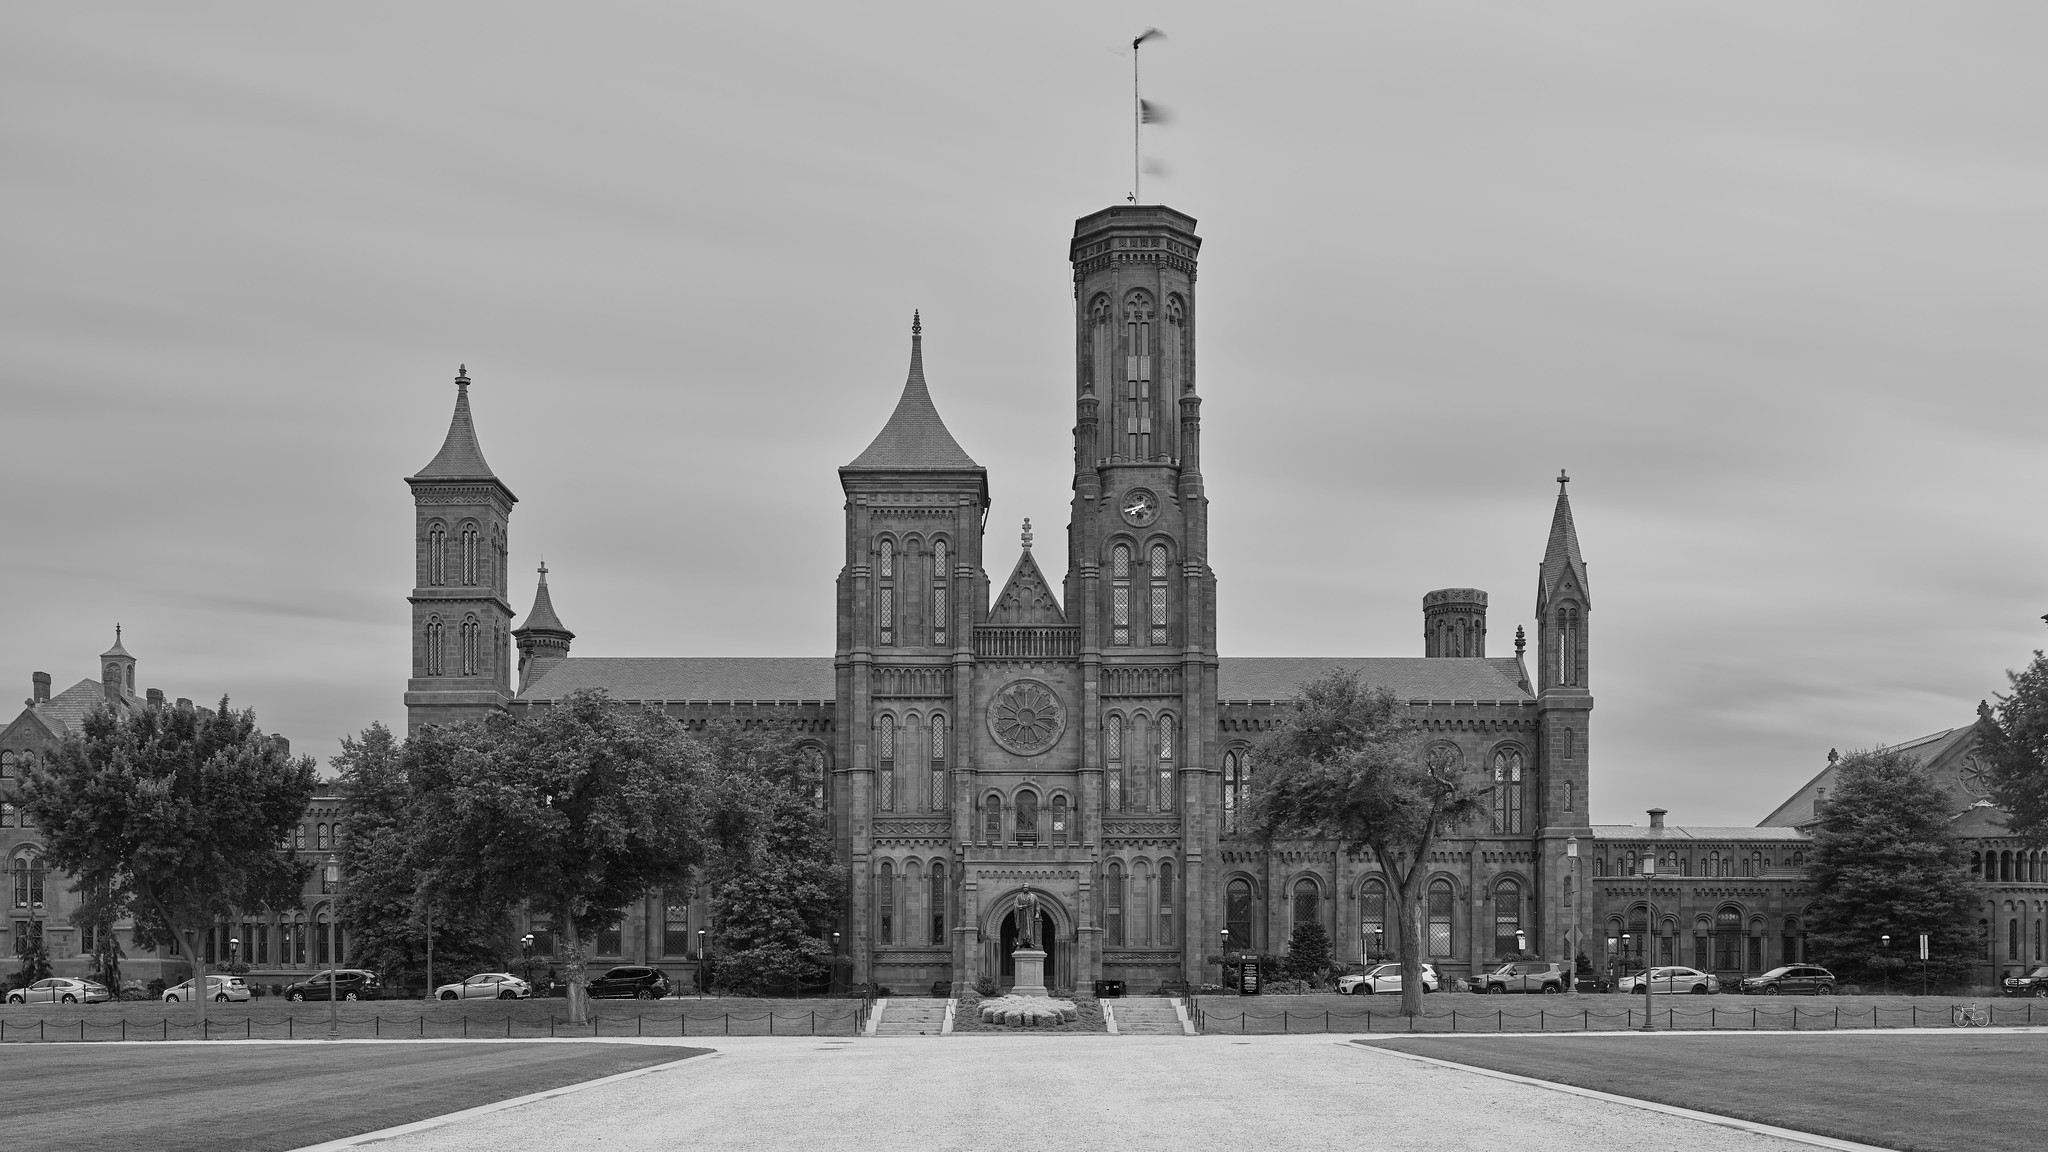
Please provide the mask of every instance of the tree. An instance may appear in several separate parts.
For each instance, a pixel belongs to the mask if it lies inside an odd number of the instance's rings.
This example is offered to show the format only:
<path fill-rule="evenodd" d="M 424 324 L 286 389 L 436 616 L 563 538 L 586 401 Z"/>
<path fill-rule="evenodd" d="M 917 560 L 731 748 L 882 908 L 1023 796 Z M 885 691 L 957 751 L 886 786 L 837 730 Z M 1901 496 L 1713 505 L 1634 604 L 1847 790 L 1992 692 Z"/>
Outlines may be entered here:
<path fill-rule="evenodd" d="M 80 888 L 81 902 L 72 915 L 72 923 L 82 931 L 90 944 L 88 951 L 93 978 L 101 982 L 118 999 L 122 990 L 121 977 L 121 961 L 125 956 L 114 929 L 115 923 L 130 913 L 123 903 L 105 893 Z"/>
<path fill-rule="evenodd" d="M 427 983 L 429 997 L 433 992 L 429 960 L 441 971 L 463 974 L 502 967 L 510 951 L 510 918 L 503 904 L 478 906 L 460 901 L 457 894 L 433 891 L 427 881 L 436 846 L 412 815 L 424 799 L 405 745 L 381 724 L 374 724 L 356 737 L 343 737 L 341 753 L 330 762 L 339 771 L 343 813 L 337 829 L 337 853 L 346 881 L 338 907 L 355 962 L 383 973 L 388 983 L 405 984 L 416 978 Z"/>
<path fill-rule="evenodd" d="M 823 809 L 814 802 L 813 763 L 788 735 L 786 725 L 772 719 L 746 727 L 727 721 L 714 722 L 693 736 L 700 742 L 710 774 L 700 789 L 708 856 L 706 868 L 717 954 L 716 977 L 720 989 L 750 995 L 798 987 L 825 979 L 833 959 L 827 939 L 840 907 L 844 888 L 841 870 L 833 862 L 830 834 Z"/>
<path fill-rule="evenodd" d="M 425 888 L 465 907 L 510 909 L 520 904 L 547 917 L 565 942 L 571 1019 L 579 1024 L 587 1018 L 583 941 L 616 922 L 621 908 L 656 887 L 684 883 L 700 857 L 691 795 L 701 751 L 677 722 L 656 711 L 612 702 L 601 692 L 577 692 L 552 707 L 470 725 L 424 728 L 407 742 L 406 760 L 418 798 L 411 807 L 417 844 L 429 847 L 432 859 L 422 870 Z"/>
<path fill-rule="evenodd" d="M 73 875 L 76 890 L 133 910 L 136 943 L 156 947 L 176 940 L 193 960 L 195 991 L 206 988 L 201 937 L 218 920 L 242 910 L 295 906 L 310 870 L 287 847 L 315 788 L 315 764 L 309 756 L 295 759 L 257 727 L 253 711 L 232 712 L 225 696 L 216 710 L 155 704 L 123 715 L 98 707 L 56 749 L 35 761 L 23 775 L 22 802 L 42 830 L 47 861 Z M 192 996 L 204 1032 L 206 995 Z"/>
<path fill-rule="evenodd" d="M 1324 976 L 1333 967 L 1331 942 L 1328 932 L 1319 920 L 1307 920 L 1296 923 L 1290 935 L 1288 952 L 1285 961 L 1285 974 L 1292 979 L 1313 982 Z"/>
<path fill-rule="evenodd" d="M 1838 762 L 1831 795 L 1818 814 L 1808 879 L 1815 896 L 1808 907 L 1809 944 L 1819 962 L 1850 979 L 1866 981 L 1883 977 L 1889 959 L 1881 940 L 1888 934 L 1901 951 L 1921 933 L 1930 935 L 1929 976 L 1944 984 L 1967 978 L 1978 946 L 1967 924 L 1971 901 L 1962 847 L 1950 827 L 1951 801 L 1945 792 L 1925 777 L 1916 758 L 1893 751 L 1850 753 Z"/>
<path fill-rule="evenodd" d="M 2007 672 L 2013 691 L 1999 695 L 1996 710 L 1980 701 L 1975 752 L 1989 764 L 1990 798 L 2006 813 L 2005 826 L 2031 846 L 2048 846 L 2048 658 L 2036 650 L 2032 663 L 2020 673 Z"/>
<path fill-rule="evenodd" d="M 1439 837 L 1482 814 L 1489 786 L 1475 788 L 1454 757 L 1423 757 L 1417 725 L 1404 717 L 1392 693 L 1364 685 L 1355 673 L 1341 670 L 1301 685 L 1282 721 L 1253 751 L 1260 768 L 1250 801 L 1249 828 L 1265 844 L 1279 838 L 1336 840 L 1346 854 L 1369 850 L 1391 888 L 1397 913 L 1391 917 L 1403 978 L 1402 1012 L 1421 1012 L 1425 890 L 1428 858 Z"/>

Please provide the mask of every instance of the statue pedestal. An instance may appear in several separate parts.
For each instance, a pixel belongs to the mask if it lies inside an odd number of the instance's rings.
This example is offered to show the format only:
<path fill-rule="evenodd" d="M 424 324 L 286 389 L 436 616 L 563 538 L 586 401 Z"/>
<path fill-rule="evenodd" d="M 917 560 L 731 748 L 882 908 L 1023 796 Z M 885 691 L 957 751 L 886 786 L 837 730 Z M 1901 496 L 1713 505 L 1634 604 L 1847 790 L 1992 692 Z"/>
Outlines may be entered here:
<path fill-rule="evenodd" d="M 1044 997 L 1048 995 L 1044 982 L 1044 965 L 1047 953 L 1043 950 L 1019 948 L 1012 953 L 1015 973 L 1015 983 L 1009 994 L 1015 996 L 1029 996 Z"/>

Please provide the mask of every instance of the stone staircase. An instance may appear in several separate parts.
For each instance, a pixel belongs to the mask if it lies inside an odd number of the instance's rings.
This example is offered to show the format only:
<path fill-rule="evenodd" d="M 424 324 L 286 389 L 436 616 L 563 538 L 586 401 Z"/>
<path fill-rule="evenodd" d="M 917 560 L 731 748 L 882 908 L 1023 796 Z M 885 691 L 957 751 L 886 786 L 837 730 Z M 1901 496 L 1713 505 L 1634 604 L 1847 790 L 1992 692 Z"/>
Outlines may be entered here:
<path fill-rule="evenodd" d="M 872 1034 L 879 1037 L 900 1036 L 941 1036 L 951 1000 L 941 998 L 895 997 L 891 996 L 883 1007 Z"/>
<path fill-rule="evenodd" d="M 1185 1026 L 1173 1000 L 1166 997 L 1128 997 L 1102 1001 L 1113 1012 L 1118 1035 L 1186 1035 Z"/>

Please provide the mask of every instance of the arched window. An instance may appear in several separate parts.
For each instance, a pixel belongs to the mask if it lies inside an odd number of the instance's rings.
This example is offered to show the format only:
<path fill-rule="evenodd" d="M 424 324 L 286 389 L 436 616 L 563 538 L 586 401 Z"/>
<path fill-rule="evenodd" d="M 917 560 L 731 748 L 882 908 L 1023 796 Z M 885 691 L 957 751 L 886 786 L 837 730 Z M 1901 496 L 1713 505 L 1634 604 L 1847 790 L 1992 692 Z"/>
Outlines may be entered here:
<path fill-rule="evenodd" d="M 1750 863 L 1750 876 L 1759 877 L 1764 875 L 1766 864 L 1765 860 L 1760 852 L 1752 852 Z"/>
<path fill-rule="evenodd" d="M 1107 867 L 1104 896 L 1104 922 L 1108 945 L 1114 947 L 1124 947 L 1125 940 L 1123 911 L 1125 894 L 1124 873 L 1122 863 L 1112 862 Z"/>
<path fill-rule="evenodd" d="M 943 812 L 946 808 L 946 723 L 943 716 L 935 714 L 930 719 L 930 764 L 928 806 L 931 812 Z"/>
<path fill-rule="evenodd" d="M 1119 714 L 1112 714 L 1107 718 L 1104 735 L 1106 803 L 1109 811 L 1122 811 L 1125 807 L 1123 775 L 1124 718 Z"/>
<path fill-rule="evenodd" d="M 480 553 L 480 541 L 479 534 L 474 526 L 465 526 L 461 536 L 463 584 L 471 587 L 478 583 L 478 577 Z"/>
<path fill-rule="evenodd" d="M 442 586 L 446 580 L 447 535 L 445 527 L 437 522 L 429 527 L 425 548 L 425 564 L 424 583 L 430 586 Z"/>
<path fill-rule="evenodd" d="M 1228 931 L 1228 948 L 1232 950 L 1253 950 L 1256 946 L 1253 934 L 1253 891 L 1249 880 L 1234 877 L 1227 885 L 1226 893 L 1225 926 Z"/>
<path fill-rule="evenodd" d="M 821 810 L 826 806 L 825 788 L 826 784 L 825 757 L 822 749 L 812 746 L 804 752 L 806 776 L 813 808 Z"/>
<path fill-rule="evenodd" d="M 478 674 L 480 645 L 479 640 L 480 628 L 479 623 L 474 616 L 467 616 L 461 626 L 461 639 L 460 650 L 462 675 L 469 676 Z"/>
<path fill-rule="evenodd" d="M 891 861 L 882 861 L 878 872 L 876 901 L 878 912 L 877 943 L 886 945 L 894 943 L 895 895 L 895 873 Z"/>
<path fill-rule="evenodd" d="M 1149 643 L 1156 646 L 1168 644 L 1169 552 L 1164 544 L 1154 544 L 1150 550 L 1149 572 L 1150 580 L 1150 626 Z"/>
<path fill-rule="evenodd" d="M 17 808 L 12 802 L 0 801 L 0 828 L 15 827 L 17 820 Z"/>
<path fill-rule="evenodd" d="M 292 834 L 292 849 L 297 850 L 304 850 L 306 846 L 306 828 L 302 824 L 294 827 Z"/>
<path fill-rule="evenodd" d="M 16 775 L 16 753 L 10 750 L 0 750 L 0 779 L 11 778 Z"/>
<path fill-rule="evenodd" d="M 324 850 L 330 848 L 329 835 L 329 826 L 325 823 L 318 823 L 316 827 L 314 845 L 317 850 Z"/>
<path fill-rule="evenodd" d="M 1238 758 L 1236 752 L 1226 752 L 1223 761 L 1223 832 L 1232 833 L 1237 832 L 1241 784 L 1238 773 Z"/>
<path fill-rule="evenodd" d="M 1719 877 L 1721 873 L 1721 854 L 1717 851 L 1709 852 L 1707 867 L 1704 875 L 1710 877 Z"/>
<path fill-rule="evenodd" d="M 877 593 L 877 616 L 880 644 L 887 646 L 895 644 L 896 624 L 896 610 L 894 576 L 895 561 L 893 540 L 886 538 L 880 541 L 877 571 L 878 586 Z"/>
<path fill-rule="evenodd" d="M 2008 961 L 2022 960 L 2020 926 L 2020 922 L 2016 917 L 2008 920 Z"/>
<path fill-rule="evenodd" d="M 947 543 L 942 539 L 933 542 L 932 553 L 931 608 L 932 632 L 932 641 L 935 646 L 947 645 L 948 623 L 948 592 L 950 580 Z"/>
<path fill-rule="evenodd" d="M 1714 968 L 1721 970 L 1740 970 L 1742 958 L 1740 953 L 1741 941 L 1741 915 L 1739 910 L 1733 907 L 1725 907 L 1716 912 L 1714 929 L 1715 943 Z"/>
<path fill-rule="evenodd" d="M 428 676 L 438 676 L 444 674 L 445 649 L 445 637 L 443 625 L 438 618 L 430 616 L 425 627 L 423 673 Z"/>
<path fill-rule="evenodd" d="M 339 888 L 339 864 L 331 860 L 322 865 L 321 876 L 321 890 L 323 894 L 334 894 Z"/>
<path fill-rule="evenodd" d="M 1494 784 L 1492 801 L 1493 831 L 1498 834 L 1518 834 L 1523 832 L 1523 757 L 1520 747 L 1509 745 L 1496 750 L 1493 759 L 1493 774 Z"/>
<path fill-rule="evenodd" d="M 1562 685 L 1570 686 L 1579 684 L 1580 648 L 1580 616 L 1576 606 L 1567 605 L 1560 608 L 1557 616 L 1558 644 L 1557 682 Z"/>
<path fill-rule="evenodd" d="M 991 843 L 1000 842 L 1002 838 L 1002 805 L 1000 797 L 994 793 L 985 798 L 983 811 L 984 825 L 984 840 Z"/>
<path fill-rule="evenodd" d="M 1496 956 L 1505 956 L 1521 951 L 1517 935 L 1522 926 L 1522 894 L 1520 884 L 1513 878 L 1503 878 L 1495 885 L 1494 896 L 1495 913 L 1494 946 Z"/>
<path fill-rule="evenodd" d="M 1431 881 L 1427 890 L 1427 907 L 1428 955 L 1433 958 L 1448 958 L 1454 954 L 1454 890 L 1450 880 L 1440 877 Z"/>
<path fill-rule="evenodd" d="M 1321 903 L 1318 885 L 1314 879 L 1304 876 L 1295 882 L 1292 892 L 1292 926 L 1297 929 L 1304 924 L 1321 922 Z"/>
<path fill-rule="evenodd" d="M 1172 811 L 1174 807 L 1175 777 L 1174 760 L 1175 722 L 1172 715 L 1165 714 L 1159 717 L 1157 728 L 1157 752 L 1155 810 L 1162 812 Z"/>
<path fill-rule="evenodd" d="M 1784 921 L 1783 932 L 1781 939 L 1781 963 L 1788 964 L 1800 963 L 1802 959 L 1799 946 L 1801 935 L 1798 917 L 1787 916 Z"/>
<path fill-rule="evenodd" d="M 45 869 L 41 855 L 31 849 L 19 852 L 13 861 L 14 903 L 16 908 L 30 908 L 45 902 Z"/>
<path fill-rule="evenodd" d="M 1563 810 L 1568 813 L 1575 811 L 1575 781 L 1566 780 L 1564 787 L 1564 801 Z"/>
<path fill-rule="evenodd" d="M 1067 796 L 1063 793 L 1053 796 L 1050 806 L 1050 832 L 1052 845 L 1065 846 L 1068 842 L 1069 805 Z"/>
<path fill-rule="evenodd" d="M 1568 761 L 1575 755 L 1576 735 L 1575 730 L 1568 727 L 1563 730 L 1562 737 L 1562 750 L 1563 758 Z"/>
<path fill-rule="evenodd" d="M 1637 874 L 1637 856 L 1634 850 L 1629 850 L 1624 857 L 1624 867 L 1623 876 L 1633 876 Z"/>
<path fill-rule="evenodd" d="M 1112 548 L 1111 566 L 1111 645 L 1128 647 L 1131 643 L 1131 550 L 1127 544 L 1119 543 Z"/>
<path fill-rule="evenodd" d="M 1159 866 L 1159 876 L 1157 917 L 1158 927 L 1157 943 L 1162 947 L 1171 946 L 1175 943 L 1174 923 L 1173 864 L 1169 861 L 1162 861 Z"/>
<path fill-rule="evenodd" d="M 878 777 L 876 787 L 878 806 L 881 811 L 894 811 L 896 806 L 895 758 L 896 746 L 896 721 L 892 715 L 884 714 L 879 719 L 878 746 Z"/>
<path fill-rule="evenodd" d="M 1386 931 L 1387 887 L 1381 879 L 1371 878 L 1362 885 L 1360 903 L 1362 944 L 1366 952 L 1365 960 L 1369 963 L 1389 951 L 1391 940 Z"/>
<path fill-rule="evenodd" d="M 1019 843 L 1031 844 L 1037 842 L 1037 819 L 1038 799 L 1036 793 L 1026 789 L 1018 792 L 1015 799 L 1015 810 L 1014 814 L 1015 838 Z"/>
<path fill-rule="evenodd" d="M 935 946 L 944 946 L 947 942 L 946 922 L 948 903 L 945 864 L 940 861 L 934 861 L 931 866 L 929 895 L 930 923 L 931 932 L 930 943 Z"/>
<path fill-rule="evenodd" d="M 1156 318 L 1149 293 L 1132 292 L 1125 300 L 1126 351 L 1127 375 L 1124 410 L 1124 454 L 1127 459 L 1144 460 L 1153 458 L 1152 327 Z"/>

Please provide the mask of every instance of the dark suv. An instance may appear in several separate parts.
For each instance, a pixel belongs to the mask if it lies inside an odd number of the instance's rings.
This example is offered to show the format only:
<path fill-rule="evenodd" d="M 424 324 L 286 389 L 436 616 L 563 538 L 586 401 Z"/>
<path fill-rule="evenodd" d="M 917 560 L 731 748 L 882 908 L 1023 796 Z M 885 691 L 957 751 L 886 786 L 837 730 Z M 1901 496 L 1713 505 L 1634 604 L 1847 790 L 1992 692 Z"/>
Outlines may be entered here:
<path fill-rule="evenodd" d="M 2003 994 L 2010 996 L 2031 996 L 2039 998 L 2048 998 L 2048 966 L 2038 966 L 2025 974 L 2007 978 L 2002 982 Z"/>
<path fill-rule="evenodd" d="M 372 1000 L 381 998 L 381 985 L 376 974 L 367 970 L 343 969 L 336 971 L 320 972 L 304 980 L 287 985 L 284 994 L 288 1001 L 326 1000 L 331 998 L 341 1000 Z M 330 994 L 330 978 L 334 984 Z"/>
<path fill-rule="evenodd" d="M 1477 982 L 1479 991 L 1491 994 L 1518 992 L 1554 994 L 1565 992 L 1571 985 L 1571 973 L 1564 964 L 1553 962 L 1529 961 L 1515 961 L 1503 965 L 1491 973 L 1483 974 Z"/>
<path fill-rule="evenodd" d="M 593 998 L 631 998 L 649 1000 L 662 998 L 670 994 L 671 986 L 668 976 L 658 968 L 631 965 L 612 968 L 602 975 L 588 981 L 587 992 Z"/>
<path fill-rule="evenodd" d="M 1740 991 L 1746 994 L 1766 994 L 1770 995 L 1793 994 L 1832 995 L 1837 985 L 1837 980 L 1827 969 L 1812 965 L 1789 965 L 1776 968 L 1754 977 L 1741 980 Z"/>

